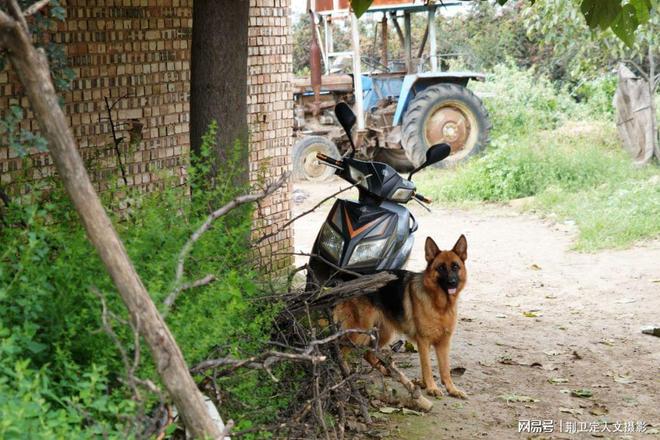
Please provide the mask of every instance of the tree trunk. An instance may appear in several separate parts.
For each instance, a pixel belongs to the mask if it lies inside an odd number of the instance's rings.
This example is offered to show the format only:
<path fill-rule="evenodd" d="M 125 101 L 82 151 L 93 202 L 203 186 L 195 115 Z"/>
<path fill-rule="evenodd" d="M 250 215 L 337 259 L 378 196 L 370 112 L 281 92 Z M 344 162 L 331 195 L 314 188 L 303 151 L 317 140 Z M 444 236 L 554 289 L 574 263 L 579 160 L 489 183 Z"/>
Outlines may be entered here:
<path fill-rule="evenodd" d="M 217 146 L 217 163 L 221 164 L 227 157 L 226 151 L 231 148 L 236 140 L 240 141 L 245 149 L 243 164 L 247 170 L 247 139 L 248 135 L 247 120 L 247 69 L 249 0 L 194 0 L 193 5 L 193 19 L 191 77 L 190 133 L 192 152 L 199 152 L 202 137 L 212 120 L 218 121 Z"/>
<path fill-rule="evenodd" d="M 47 139 L 49 150 L 66 189 L 80 216 L 88 237 L 98 252 L 131 315 L 132 321 L 149 346 L 158 371 L 178 410 L 187 429 L 196 437 L 207 437 L 218 438 L 221 433 L 208 414 L 201 394 L 189 373 L 181 352 L 135 270 L 121 241 L 118 236 L 93 187 L 79 154 L 70 128 L 56 96 L 45 54 L 33 46 L 23 16 L 15 1 L 10 1 L 11 18 L 0 9 L 0 45 L 4 48 L 24 87 L 43 136 Z"/>

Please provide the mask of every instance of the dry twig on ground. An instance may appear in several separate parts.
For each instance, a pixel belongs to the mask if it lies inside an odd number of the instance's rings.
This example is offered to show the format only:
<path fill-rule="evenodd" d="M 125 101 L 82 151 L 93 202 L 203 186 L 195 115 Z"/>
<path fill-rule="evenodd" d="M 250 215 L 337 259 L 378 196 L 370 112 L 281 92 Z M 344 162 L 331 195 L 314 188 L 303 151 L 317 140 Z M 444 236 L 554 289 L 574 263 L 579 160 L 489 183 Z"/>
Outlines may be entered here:
<path fill-rule="evenodd" d="M 308 291 L 294 291 L 286 294 L 270 296 L 268 302 L 279 301 L 283 308 L 273 321 L 272 340 L 267 344 L 277 349 L 268 349 L 247 358 L 223 357 L 204 361 L 190 369 L 193 374 L 203 374 L 206 378 L 202 385 L 208 387 L 211 395 L 218 393 L 216 379 L 233 375 L 240 369 L 254 369 L 264 371 L 285 394 L 296 390 L 296 394 L 291 396 L 291 406 L 282 412 L 274 425 L 260 427 L 264 431 L 270 431 L 275 437 L 326 438 L 345 439 L 349 427 L 362 426 L 372 422 L 369 413 L 369 399 L 366 386 L 371 368 L 363 364 L 351 371 L 342 356 L 342 345 L 350 344 L 346 336 L 352 333 L 364 333 L 370 335 L 371 347 L 353 347 L 357 352 L 377 349 L 377 330 L 338 329 L 331 317 L 332 308 L 340 302 L 376 291 L 395 278 L 394 274 L 384 272 L 370 275 L 365 275 L 331 288 Z M 417 409 L 429 410 L 431 404 L 388 358 L 383 357 L 383 364 L 395 380 L 401 382 L 411 394 L 411 398 L 403 401 Z M 257 428 L 248 431 L 234 432 L 233 436 L 257 432 Z M 334 423 L 326 423 L 331 417 Z M 357 423 L 355 419 L 361 419 L 363 423 Z M 274 370 L 276 364 L 281 366 Z"/>

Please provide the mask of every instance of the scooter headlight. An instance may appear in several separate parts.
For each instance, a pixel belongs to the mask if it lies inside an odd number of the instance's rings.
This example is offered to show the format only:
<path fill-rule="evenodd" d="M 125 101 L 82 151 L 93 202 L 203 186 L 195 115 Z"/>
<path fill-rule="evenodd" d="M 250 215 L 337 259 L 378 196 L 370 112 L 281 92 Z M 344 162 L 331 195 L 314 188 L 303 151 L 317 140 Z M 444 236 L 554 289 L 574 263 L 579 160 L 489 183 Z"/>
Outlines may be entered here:
<path fill-rule="evenodd" d="M 338 261 L 341 252 L 344 244 L 344 240 L 338 232 L 327 223 L 325 223 L 321 229 L 320 240 L 320 244 L 323 249 L 334 258 L 335 261 Z"/>
<path fill-rule="evenodd" d="M 384 238 L 382 239 L 366 241 L 358 244 L 355 248 L 349 260 L 349 265 L 357 264 L 377 259 L 381 256 L 387 244 L 388 238 Z"/>
<path fill-rule="evenodd" d="M 400 203 L 405 203 L 409 201 L 412 197 L 413 193 L 413 190 L 404 188 L 399 188 L 394 191 L 394 192 L 390 198 L 392 201 Z"/>

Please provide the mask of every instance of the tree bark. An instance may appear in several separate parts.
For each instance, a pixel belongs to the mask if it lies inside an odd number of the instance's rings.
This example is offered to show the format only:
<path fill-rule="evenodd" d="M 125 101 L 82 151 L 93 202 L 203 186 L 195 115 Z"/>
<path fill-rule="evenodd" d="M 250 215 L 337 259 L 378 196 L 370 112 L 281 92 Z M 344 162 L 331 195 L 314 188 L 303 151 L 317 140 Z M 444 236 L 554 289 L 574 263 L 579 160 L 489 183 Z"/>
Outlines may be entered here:
<path fill-rule="evenodd" d="M 9 6 L 11 16 L 0 9 L 0 45 L 7 50 L 7 55 L 24 87 L 42 134 L 48 141 L 49 149 L 65 188 L 72 200 L 80 216 L 88 237 L 98 252 L 131 315 L 132 321 L 150 347 L 157 369 L 187 428 L 196 437 L 219 437 L 220 431 L 207 412 L 202 396 L 189 373 L 181 352 L 173 337 L 154 304 L 134 268 L 120 239 L 117 234 L 94 189 L 78 152 L 72 133 L 64 114 L 58 103 L 45 54 L 34 47 L 22 14 L 14 0 L 4 1 L 3 6 Z"/>
<path fill-rule="evenodd" d="M 247 69 L 249 0 L 194 0 L 193 5 L 193 17 L 191 77 L 190 134 L 192 152 L 199 152 L 202 138 L 212 120 L 218 121 L 217 144 L 217 164 L 220 165 L 227 157 L 226 153 L 238 139 L 245 148 L 244 165 L 247 171 L 247 140 L 248 136 L 247 117 Z"/>
<path fill-rule="evenodd" d="M 625 149 L 629 152 L 637 164 L 642 165 L 649 163 L 654 157 L 659 155 L 657 139 L 657 126 L 654 103 L 653 82 L 644 78 L 640 78 L 624 65 L 620 63 L 618 71 L 618 84 L 614 99 L 614 105 L 616 112 L 616 124 Z"/>

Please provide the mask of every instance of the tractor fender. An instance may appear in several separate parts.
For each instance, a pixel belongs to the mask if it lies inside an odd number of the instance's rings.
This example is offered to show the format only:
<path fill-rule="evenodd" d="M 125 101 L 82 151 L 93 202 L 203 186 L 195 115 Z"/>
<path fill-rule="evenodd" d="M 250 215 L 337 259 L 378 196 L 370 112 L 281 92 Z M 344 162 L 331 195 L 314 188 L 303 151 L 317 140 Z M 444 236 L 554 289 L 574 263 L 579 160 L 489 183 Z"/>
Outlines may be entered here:
<path fill-rule="evenodd" d="M 476 72 L 466 71 L 462 72 L 432 72 L 409 74 L 405 76 L 403 82 L 392 124 L 393 126 L 397 126 L 401 124 L 405 113 L 411 100 L 415 97 L 416 94 L 428 87 L 436 84 L 445 83 L 457 84 L 465 87 L 470 80 L 485 81 L 485 74 Z"/>

